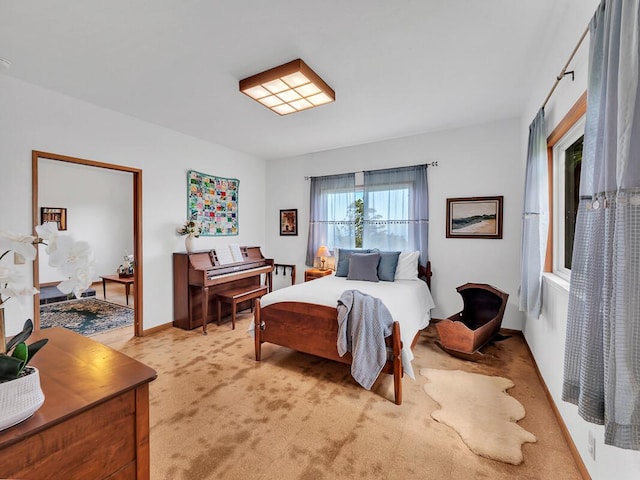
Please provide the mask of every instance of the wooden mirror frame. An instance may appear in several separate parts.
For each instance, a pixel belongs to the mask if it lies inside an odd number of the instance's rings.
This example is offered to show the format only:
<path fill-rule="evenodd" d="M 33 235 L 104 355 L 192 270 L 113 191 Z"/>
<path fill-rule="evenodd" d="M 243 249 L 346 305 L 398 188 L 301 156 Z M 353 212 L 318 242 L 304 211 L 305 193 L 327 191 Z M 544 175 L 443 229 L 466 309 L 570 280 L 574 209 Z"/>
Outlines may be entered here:
<path fill-rule="evenodd" d="M 39 189 L 38 162 L 39 158 L 88 166 L 133 173 L 133 246 L 136 265 L 134 272 L 133 297 L 134 301 L 134 336 L 143 336 L 143 301 L 142 297 L 143 273 L 142 228 L 142 170 L 140 169 L 66 156 L 34 150 L 32 154 L 32 215 L 33 235 L 36 235 L 35 227 L 39 224 L 39 216 L 38 193 Z M 37 293 L 34 297 L 34 326 L 35 330 L 40 330 L 40 297 Z M 37 257 L 33 264 L 33 284 L 39 286 L 39 263 Z"/>

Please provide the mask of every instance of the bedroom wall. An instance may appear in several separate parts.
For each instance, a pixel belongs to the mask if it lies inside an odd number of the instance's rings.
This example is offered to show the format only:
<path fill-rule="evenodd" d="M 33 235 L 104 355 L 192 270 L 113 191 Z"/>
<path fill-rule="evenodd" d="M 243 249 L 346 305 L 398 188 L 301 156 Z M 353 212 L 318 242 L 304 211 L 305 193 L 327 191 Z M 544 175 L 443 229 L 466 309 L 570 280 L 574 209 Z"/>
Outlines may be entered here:
<path fill-rule="evenodd" d="M 568 284 L 552 274 L 546 274 L 543 280 L 543 311 L 540 318 L 527 318 L 524 325 L 524 334 L 555 403 L 592 478 L 597 479 L 615 478 L 619 480 L 630 480 L 640 478 L 640 452 L 624 450 L 604 444 L 604 428 L 584 421 L 579 417 L 576 405 L 561 401 L 568 301 Z M 557 74 L 564 65 L 599 4 L 597 0 L 573 0 L 566 10 L 564 28 L 557 31 L 547 40 L 550 44 L 549 53 L 541 67 L 535 70 L 534 87 L 531 91 L 530 100 L 522 118 L 521 133 L 523 155 L 526 155 L 528 127 L 549 91 Z M 588 35 L 568 70 L 575 70 L 575 81 L 567 77 L 561 82 L 545 108 L 547 133 L 551 132 L 586 89 L 588 61 L 589 39 Z M 590 455 L 588 449 L 588 439 L 590 431 L 595 438 L 595 460 Z"/>
<path fill-rule="evenodd" d="M 143 327 L 147 329 L 172 322 L 172 251 L 184 251 L 184 238 L 177 235 L 174 230 L 186 218 L 186 171 L 192 169 L 220 176 L 239 178 L 240 182 L 239 195 L 240 234 L 234 237 L 202 237 L 197 240 L 197 248 L 212 248 L 232 242 L 244 245 L 264 245 L 264 210 L 260 207 L 265 204 L 265 164 L 264 160 L 82 102 L 0 74 L 0 203 L 3 207 L 0 214 L 0 229 L 25 234 L 31 232 L 31 151 L 37 150 L 143 169 L 143 186 L 144 318 Z M 32 313 L 32 303 L 22 308 L 18 302 L 11 301 L 7 306 L 7 333 L 11 335 L 19 331 L 22 324 Z M 24 267 L 25 276 L 31 280 L 31 268 Z"/>
<path fill-rule="evenodd" d="M 73 235 L 75 239 L 89 242 L 94 253 L 95 275 L 92 281 L 99 281 L 99 275 L 115 274 L 125 255 L 133 253 L 133 174 L 124 172 L 44 159 L 40 159 L 38 168 L 39 182 L 39 206 L 60 207 L 67 208 L 67 234 Z M 61 281 L 62 277 L 58 271 L 48 266 L 48 257 L 44 252 L 39 256 L 40 266 L 40 281 L 43 283 Z"/>
<path fill-rule="evenodd" d="M 297 264 L 298 282 L 303 282 L 304 276 L 309 208 L 309 183 L 304 177 L 437 162 L 438 166 L 428 168 L 430 214 L 429 237 L 429 254 L 433 271 L 432 293 L 437 307 L 431 312 L 434 318 L 444 318 L 462 309 L 462 300 L 455 288 L 467 282 L 488 283 L 508 293 L 510 297 L 503 323 L 505 327 L 518 329 L 522 327 L 522 315 L 517 308 L 517 293 L 519 278 L 520 223 L 524 175 L 522 165 L 523 159 L 520 149 L 520 119 L 510 119 L 488 124 L 419 135 L 267 162 L 267 184 L 271 195 L 266 210 L 266 230 L 268 251 L 278 262 Z M 446 239 L 446 198 L 504 195 L 503 239 Z M 279 209 L 298 208 L 299 236 L 279 236 Z M 284 280 L 280 277 L 274 282 L 277 287 Z"/>

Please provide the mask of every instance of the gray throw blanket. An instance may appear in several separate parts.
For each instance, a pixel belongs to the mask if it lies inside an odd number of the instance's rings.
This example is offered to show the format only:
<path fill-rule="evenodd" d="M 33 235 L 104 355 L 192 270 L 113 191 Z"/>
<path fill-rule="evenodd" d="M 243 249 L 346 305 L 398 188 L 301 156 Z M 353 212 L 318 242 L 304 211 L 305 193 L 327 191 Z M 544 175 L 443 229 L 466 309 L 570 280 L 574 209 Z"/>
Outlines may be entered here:
<path fill-rule="evenodd" d="M 352 352 L 351 372 L 354 379 L 365 389 L 370 390 L 373 384 L 380 373 L 387 359 L 387 351 L 384 339 L 391 335 L 393 319 L 387 308 L 380 299 L 363 293 L 357 290 L 345 290 L 338 301 L 338 329 L 337 346 L 338 354 L 342 357 L 347 352 Z"/>

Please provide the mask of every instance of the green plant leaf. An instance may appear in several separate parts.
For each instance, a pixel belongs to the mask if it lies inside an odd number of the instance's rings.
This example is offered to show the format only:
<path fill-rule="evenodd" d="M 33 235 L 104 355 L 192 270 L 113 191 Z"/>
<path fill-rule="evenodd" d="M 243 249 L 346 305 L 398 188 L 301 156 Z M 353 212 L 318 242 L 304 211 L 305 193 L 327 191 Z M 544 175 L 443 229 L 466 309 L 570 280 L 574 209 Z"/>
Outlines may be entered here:
<path fill-rule="evenodd" d="M 17 344 L 12 353 L 12 357 L 19 359 L 22 363 L 20 371 L 25 367 L 28 361 L 29 357 L 29 352 L 26 343 L 21 342 Z"/>
<path fill-rule="evenodd" d="M 16 378 L 20 372 L 22 368 L 22 362 L 20 359 L 10 356 L 1 354 L 0 357 L 0 381 L 5 381 L 12 380 Z"/>
<path fill-rule="evenodd" d="M 12 356 L 21 360 L 24 362 L 26 362 L 28 358 L 28 348 L 25 342 L 21 342 L 16 345 L 16 346 L 12 353 Z"/>
<path fill-rule="evenodd" d="M 16 334 L 8 343 L 7 341 L 6 350 L 8 353 L 12 348 L 19 343 L 25 341 L 31 334 L 33 330 L 33 324 L 31 319 L 27 319 L 24 324 L 23 329 L 20 333 Z"/>
<path fill-rule="evenodd" d="M 40 349 L 45 346 L 48 341 L 48 339 L 41 339 L 29 345 L 28 346 L 28 358 L 27 363 L 33 359 L 33 358 Z"/>

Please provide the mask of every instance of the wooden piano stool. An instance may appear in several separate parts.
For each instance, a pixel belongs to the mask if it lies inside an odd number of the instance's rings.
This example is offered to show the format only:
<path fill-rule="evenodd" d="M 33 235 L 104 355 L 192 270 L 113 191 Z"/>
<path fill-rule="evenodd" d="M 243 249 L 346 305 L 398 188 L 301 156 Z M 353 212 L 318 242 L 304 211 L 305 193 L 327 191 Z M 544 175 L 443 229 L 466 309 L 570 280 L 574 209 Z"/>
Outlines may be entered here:
<path fill-rule="evenodd" d="M 253 313 L 256 299 L 257 299 L 268 293 L 269 287 L 267 286 L 262 285 L 255 287 L 246 287 L 220 292 L 216 295 L 218 325 L 221 323 L 221 306 L 222 302 L 231 304 L 231 315 L 232 329 L 235 329 L 235 323 L 237 304 L 251 299 L 251 312 Z M 206 334 L 206 322 L 203 326 L 203 333 Z"/>

